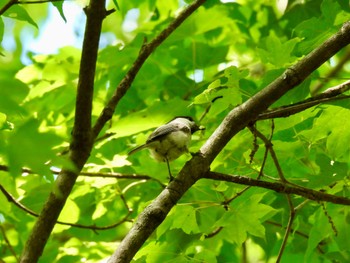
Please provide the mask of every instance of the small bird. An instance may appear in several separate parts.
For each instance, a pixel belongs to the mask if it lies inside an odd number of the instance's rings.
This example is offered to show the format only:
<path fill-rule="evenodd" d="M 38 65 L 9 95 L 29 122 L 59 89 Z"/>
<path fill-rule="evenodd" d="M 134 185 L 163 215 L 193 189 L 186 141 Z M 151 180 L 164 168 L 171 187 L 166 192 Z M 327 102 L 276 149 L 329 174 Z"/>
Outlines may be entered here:
<path fill-rule="evenodd" d="M 169 122 L 159 127 L 152 132 L 148 138 L 145 144 L 139 146 L 129 152 L 128 155 L 134 154 L 136 152 L 145 148 L 149 149 L 151 154 L 154 159 L 160 162 L 166 162 L 167 164 L 170 180 L 171 181 L 174 179 L 171 173 L 170 168 L 169 162 L 176 159 L 185 153 L 189 152 L 188 149 L 191 139 L 191 135 L 196 131 L 205 129 L 201 126 L 198 126 L 191 117 L 184 116 L 180 116 L 175 118 Z"/>

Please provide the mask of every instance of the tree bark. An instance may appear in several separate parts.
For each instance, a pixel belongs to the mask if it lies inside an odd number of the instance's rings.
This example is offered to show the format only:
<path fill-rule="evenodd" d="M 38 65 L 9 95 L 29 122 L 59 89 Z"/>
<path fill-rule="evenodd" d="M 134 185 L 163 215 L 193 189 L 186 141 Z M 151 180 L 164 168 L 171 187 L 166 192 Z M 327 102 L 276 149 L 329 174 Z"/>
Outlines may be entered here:
<path fill-rule="evenodd" d="M 88 158 L 92 147 L 91 124 L 91 117 L 94 81 L 99 40 L 103 20 L 106 14 L 105 5 L 105 1 L 90 1 L 90 5 L 86 9 L 87 19 L 83 44 L 77 92 L 75 118 L 69 157 L 76 169 L 72 171 L 65 169 L 59 174 L 55 183 L 53 190 L 50 194 L 28 238 L 21 256 L 20 262 L 25 263 L 32 263 L 37 262 L 42 253 L 55 224 L 64 205 L 75 183 L 80 171 L 84 165 Z"/>

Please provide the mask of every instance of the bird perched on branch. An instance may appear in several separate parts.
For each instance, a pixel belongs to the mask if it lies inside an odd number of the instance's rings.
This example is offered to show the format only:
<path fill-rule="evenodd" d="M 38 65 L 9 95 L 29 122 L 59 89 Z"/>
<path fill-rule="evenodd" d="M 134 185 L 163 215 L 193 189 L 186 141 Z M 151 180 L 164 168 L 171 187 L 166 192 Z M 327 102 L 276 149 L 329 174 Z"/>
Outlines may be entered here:
<path fill-rule="evenodd" d="M 174 179 L 171 173 L 170 168 L 169 162 L 176 159 L 185 153 L 189 152 L 188 147 L 190 143 L 192 134 L 197 131 L 205 129 L 201 126 L 198 126 L 191 117 L 181 116 L 175 118 L 169 122 L 159 127 L 152 132 L 148 138 L 145 144 L 139 146 L 129 152 L 128 155 L 134 154 L 136 152 L 145 148 L 149 149 L 151 154 L 154 159 L 160 162 L 166 162 L 167 164 L 170 180 L 170 181 Z"/>

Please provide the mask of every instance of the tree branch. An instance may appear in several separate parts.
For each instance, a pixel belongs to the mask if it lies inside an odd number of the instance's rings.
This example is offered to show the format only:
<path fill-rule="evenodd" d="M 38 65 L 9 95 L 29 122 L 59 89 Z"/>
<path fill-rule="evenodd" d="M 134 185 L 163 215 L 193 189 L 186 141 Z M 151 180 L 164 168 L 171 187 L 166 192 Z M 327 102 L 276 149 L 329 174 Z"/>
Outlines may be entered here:
<path fill-rule="evenodd" d="M 196 155 L 188 162 L 185 165 L 175 180 L 170 183 L 150 205 L 145 208 L 138 218 L 134 225 L 110 259 L 109 263 L 122 262 L 129 262 L 141 246 L 165 218 L 171 209 L 189 188 L 199 179 L 213 174 L 208 172 L 211 163 L 219 153 L 231 139 L 235 135 L 250 123 L 255 121 L 260 114 L 287 92 L 297 86 L 315 70 L 336 53 L 350 42 L 350 22 L 343 25 L 339 32 L 324 42 L 324 43 L 287 70 L 279 77 L 269 85 L 241 105 L 235 108 L 230 112 Z M 292 193 L 298 194 L 314 200 L 322 197 L 330 200 L 334 202 L 350 205 L 350 200 L 336 197 L 315 191 L 311 192 L 306 191 L 301 188 L 295 188 L 281 184 L 278 188 L 273 184 L 267 182 L 263 182 L 267 187 L 279 192 Z M 245 178 L 242 182 L 251 183 L 251 179 Z M 234 180 L 229 177 L 224 176 L 219 179 Z M 219 178 L 219 175 L 212 178 Z"/>
<path fill-rule="evenodd" d="M 294 114 L 298 113 L 319 104 L 328 102 L 336 100 L 349 99 L 350 96 L 339 96 L 346 92 L 346 91 L 350 90 L 350 81 L 346 81 L 346 82 L 330 88 L 319 94 L 313 97 L 297 103 L 268 110 L 258 115 L 258 120 L 262 120 L 266 119 L 275 118 L 287 117 Z"/>
<path fill-rule="evenodd" d="M 99 41 L 102 26 L 102 22 L 106 15 L 105 5 L 105 1 L 90 1 L 89 5 L 86 9 L 87 20 L 85 30 L 77 91 L 74 127 L 72 133 L 72 140 L 70 146 L 70 151 L 69 158 L 76 167 L 75 171 L 63 169 L 58 176 L 52 191 L 49 196 L 30 234 L 23 250 L 20 262 L 25 263 L 37 262 L 43 251 L 49 237 L 63 207 L 74 185 L 79 173 L 89 156 L 92 148 L 91 123 L 91 116 L 93 93 L 94 79 Z"/>
<path fill-rule="evenodd" d="M 292 230 L 292 226 L 295 218 L 296 212 L 296 211 L 292 202 L 291 198 L 289 194 L 286 195 L 286 196 L 290 210 L 288 223 L 286 228 L 285 232 L 280 249 L 277 257 L 276 262 L 277 263 L 281 262 L 281 260 L 283 253 L 285 250 L 289 236 Z"/>
<path fill-rule="evenodd" d="M 0 16 L 4 14 L 11 6 L 17 4 L 18 2 L 18 0 L 11 0 L 5 4 L 0 10 Z"/>
<path fill-rule="evenodd" d="M 67 0 L 39 0 L 27 1 L 15 0 L 11 0 L 5 4 L 0 10 L 0 16 L 4 14 L 9 8 L 16 4 L 39 4 L 51 2 L 58 2 L 69 1 Z"/>
<path fill-rule="evenodd" d="M 309 236 L 306 234 L 296 229 L 291 228 L 290 231 L 291 232 L 292 232 L 306 239 L 309 239 Z M 283 228 L 283 226 L 279 223 L 273 222 L 275 221 L 271 221 L 267 220 L 269 221 L 265 221 L 265 223 L 278 227 Z M 322 249 L 321 244 L 320 242 L 317 246 L 317 249 L 319 253 L 324 254 L 324 251 Z M 295 210 L 298 210 L 298 207 L 295 207 Z M 307 202 L 309 201 L 307 200 L 306 200 Z M 286 227 L 285 228 L 286 230 Z"/>
<path fill-rule="evenodd" d="M 0 223 L 0 228 L 3 238 L 3 239 L 7 245 L 8 248 L 14 257 L 16 261 L 16 262 L 20 262 L 19 261 L 18 257 L 15 251 L 8 238 L 7 237 L 6 232 L 3 226 Z M 5 261 L 0 261 L 0 262 L 4 262 Z"/>
<path fill-rule="evenodd" d="M 333 79 L 350 59 L 350 51 L 348 50 L 335 67 L 334 67 L 329 71 L 327 75 L 324 79 L 325 81 L 321 81 L 311 89 L 311 94 L 316 94 L 322 89 L 327 80 Z"/>
<path fill-rule="evenodd" d="M 144 43 L 141 49 L 137 58 L 129 70 L 119 84 L 115 92 L 110 100 L 103 110 L 101 114 L 98 118 L 93 128 L 93 139 L 97 137 L 102 128 L 104 127 L 105 123 L 111 119 L 117 105 L 121 99 L 129 89 L 136 75 L 139 71 L 146 60 L 163 41 L 177 28 L 182 24 L 184 20 L 188 17 L 201 5 L 206 1 L 204 0 L 196 0 L 190 5 L 186 8 L 171 22 L 167 28 L 166 28 L 157 36 L 149 43 Z"/>
<path fill-rule="evenodd" d="M 89 229 L 94 231 L 101 230 L 106 230 L 117 227 L 118 226 L 125 222 L 129 222 L 131 221 L 127 218 L 131 215 L 132 211 L 127 204 L 123 196 L 121 196 L 121 197 L 128 212 L 127 213 L 121 220 L 116 223 L 109 225 L 105 226 L 87 225 L 78 224 L 60 221 L 55 222 L 58 224 L 65 225 L 73 227 L 85 229 Z M 16 200 L 9 192 L 7 192 L 5 188 L 0 184 L 0 190 L 6 197 L 8 201 L 9 202 L 14 203 L 18 208 L 35 217 L 39 217 L 39 214 L 38 214 L 25 206 L 21 203 Z"/>
<path fill-rule="evenodd" d="M 80 171 L 79 176 L 93 177 L 110 178 L 120 179 L 139 180 L 151 180 L 155 181 L 163 188 L 165 187 L 164 183 L 163 183 L 159 180 L 150 176 L 141 174 L 127 174 L 117 173 L 111 172 L 113 173 L 97 172 L 90 172 Z M 36 174 L 35 172 L 27 168 L 22 168 L 22 173 L 32 174 Z M 0 171 L 4 171 L 8 172 L 9 170 L 8 166 L 0 164 Z M 60 170 L 54 169 L 50 169 L 53 174 L 59 175 L 62 171 Z"/>
<path fill-rule="evenodd" d="M 239 184 L 244 185 L 255 186 L 263 188 L 272 190 L 279 193 L 289 194 L 293 194 L 301 196 L 307 199 L 319 202 L 321 201 L 350 206 L 350 199 L 348 198 L 333 195 L 300 186 L 286 184 L 282 182 L 271 182 L 259 180 L 254 179 L 249 177 L 234 175 L 229 175 L 210 171 L 204 174 L 203 178 L 222 181 L 230 182 Z"/>
<path fill-rule="evenodd" d="M 0 191 L 4 194 L 8 201 L 13 203 L 22 210 L 31 215 L 36 217 L 40 216 L 38 214 L 26 207 L 19 202 L 17 202 L 13 196 L 8 192 L 7 192 L 5 188 L 0 184 Z"/>
<path fill-rule="evenodd" d="M 66 2 L 70 0 L 34 0 L 24 1 L 18 0 L 17 3 L 20 4 L 40 4 L 44 3 L 57 2 L 63 2 L 65 1 Z"/>

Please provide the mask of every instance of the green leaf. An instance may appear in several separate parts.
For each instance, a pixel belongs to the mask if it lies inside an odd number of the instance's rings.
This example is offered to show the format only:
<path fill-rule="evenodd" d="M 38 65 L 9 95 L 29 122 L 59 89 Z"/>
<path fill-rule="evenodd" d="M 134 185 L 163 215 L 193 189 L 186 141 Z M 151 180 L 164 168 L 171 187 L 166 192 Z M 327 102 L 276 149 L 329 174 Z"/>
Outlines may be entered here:
<path fill-rule="evenodd" d="M 331 34 L 334 33 L 335 29 L 331 27 L 327 21 L 313 17 L 310 19 L 300 23 L 295 29 L 295 31 L 299 37 L 303 39 L 303 41 L 299 43 L 298 48 L 299 54 L 307 54 L 317 46 L 319 45 L 325 40 L 330 37 Z"/>
<path fill-rule="evenodd" d="M 333 233 L 330 225 L 322 209 L 323 208 L 319 208 L 311 218 L 312 223 L 308 239 L 308 245 L 306 251 L 304 261 L 308 262 L 310 258 L 315 251 L 316 247 L 323 241 L 329 238 Z"/>
<path fill-rule="evenodd" d="M 92 216 L 92 219 L 95 220 L 98 218 L 102 217 L 107 211 L 107 209 L 103 203 L 99 202 L 99 204 L 98 202 L 95 210 Z"/>
<path fill-rule="evenodd" d="M 8 78 L 6 79 L 0 79 L 2 87 L 0 90 L 0 112 L 11 115 L 22 114 L 26 113 L 25 112 L 25 111 L 21 105 L 26 95 L 28 94 L 29 90 L 27 86 L 25 84 L 18 80 L 13 78 Z"/>
<path fill-rule="evenodd" d="M 45 201 L 51 190 L 51 185 L 46 182 L 40 178 L 38 178 L 38 177 L 34 179 L 21 186 L 21 190 L 26 190 L 26 194 L 23 199 L 22 197 L 21 203 L 29 208 L 35 212 L 38 213 L 40 212 Z"/>
<path fill-rule="evenodd" d="M 278 37 L 274 31 L 271 31 L 269 35 L 264 42 L 264 46 L 258 49 L 260 57 L 264 63 L 270 63 L 278 68 L 284 66 L 297 59 L 292 53 L 297 43 L 298 43 L 302 40 L 299 38 L 295 38 L 282 42 L 280 37 Z"/>
<path fill-rule="evenodd" d="M 228 186 L 226 182 L 219 182 L 219 184 L 217 185 L 213 185 L 214 190 L 219 192 L 223 192 L 227 190 L 229 186 Z"/>
<path fill-rule="evenodd" d="M 4 129 L 5 125 L 6 127 L 6 122 L 7 118 L 6 114 L 0 112 L 0 130 Z"/>
<path fill-rule="evenodd" d="M 118 10 L 120 10 L 120 8 L 118 4 L 118 1 L 117 0 L 113 0 L 113 2 L 115 6 L 117 9 Z"/>
<path fill-rule="evenodd" d="M 321 6 L 321 11 L 323 16 L 328 22 L 328 23 L 333 25 L 335 19 L 340 12 L 342 12 L 340 5 L 336 1 L 332 0 L 323 0 Z"/>
<path fill-rule="evenodd" d="M 25 8 L 17 4 L 16 5 L 12 5 L 4 14 L 4 16 L 23 21 L 25 21 L 37 28 L 38 28 L 37 24 L 35 22 L 29 15 Z"/>
<path fill-rule="evenodd" d="M 53 176 L 49 166 L 45 164 L 47 161 L 57 160 L 56 153 L 51 149 L 61 143 L 61 138 L 51 132 L 46 132 L 44 133 L 39 131 L 39 124 L 37 120 L 31 119 L 21 126 L 17 127 L 9 139 L 8 148 L 7 146 L 10 170 L 13 175 L 20 175 L 22 167 L 27 167 L 40 174 L 48 176 Z"/>
<path fill-rule="evenodd" d="M 80 209 L 78 205 L 76 203 L 69 199 L 67 199 L 67 201 L 60 215 L 58 220 L 65 222 L 67 222 L 74 223 L 78 221 L 80 213 Z M 67 226 L 62 227 L 66 230 Z M 69 228 L 69 226 L 67 227 Z"/>
<path fill-rule="evenodd" d="M 319 117 L 315 119 L 312 130 L 301 131 L 299 134 L 307 138 L 310 142 L 315 143 L 323 139 L 326 139 L 326 146 L 330 157 L 335 160 L 348 162 L 350 159 L 350 150 L 348 146 L 350 143 L 350 124 L 348 121 L 350 117 L 350 110 L 336 106 L 328 106 L 322 113 Z"/>
<path fill-rule="evenodd" d="M 215 227 L 223 227 L 222 231 L 224 236 L 227 241 L 241 245 L 247 238 L 248 234 L 253 235 L 257 237 L 264 238 L 265 236 L 265 229 L 261 221 L 262 217 L 266 220 L 267 215 L 271 216 L 277 211 L 270 206 L 260 203 L 261 199 L 263 198 L 264 194 L 256 194 L 242 201 L 237 205 L 231 205 L 230 210 L 225 213 L 215 224 Z"/>
<path fill-rule="evenodd" d="M 185 206 L 177 206 L 174 212 L 176 214 L 173 214 L 174 218 L 172 225 L 169 229 L 181 229 L 187 234 L 195 233 L 199 233 L 199 229 L 196 217 L 196 210 L 191 206 L 183 205 Z"/>
<path fill-rule="evenodd" d="M 134 259 L 139 260 L 142 258 L 141 262 L 148 262 L 152 263 L 172 261 L 175 262 L 188 262 L 189 256 L 185 254 L 186 250 L 197 237 L 198 236 L 188 235 L 180 230 L 169 230 L 166 234 L 163 240 L 156 242 L 151 241 L 139 251 L 136 255 Z"/>
<path fill-rule="evenodd" d="M 63 9 L 63 5 L 64 1 L 52 1 L 54 2 L 50 2 L 52 3 L 55 8 L 56 6 L 56 8 L 60 14 L 61 18 L 67 23 L 67 20 L 64 14 Z"/>
<path fill-rule="evenodd" d="M 195 97 L 194 102 L 194 104 L 198 104 L 211 103 L 213 99 L 217 97 L 222 95 L 219 95 L 219 91 L 224 90 L 222 89 L 227 89 L 228 87 L 221 86 L 221 82 L 220 79 L 217 79 L 209 85 L 207 89 L 199 95 Z"/>
<path fill-rule="evenodd" d="M 214 263 L 218 262 L 217 259 L 216 254 L 215 252 L 208 249 L 204 249 L 206 250 L 201 250 L 200 252 L 196 253 L 192 261 L 195 262 L 209 262 Z"/>
<path fill-rule="evenodd" d="M 193 103 L 195 104 L 199 104 L 212 103 L 214 99 L 218 98 L 222 98 L 220 101 L 221 109 L 225 110 L 225 104 L 228 108 L 228 105 L 236 105 L 242 102 L 242 98 L 239 89 L 239 80 L 247 75 L 248 71 L 239 72 L 236 67 L 230 67 L 225 70 L 223 79 L 217 79 L 209 85 L 207 89 L 200 94 L 196 96 Z"/>

